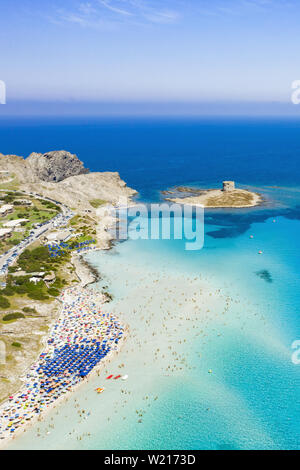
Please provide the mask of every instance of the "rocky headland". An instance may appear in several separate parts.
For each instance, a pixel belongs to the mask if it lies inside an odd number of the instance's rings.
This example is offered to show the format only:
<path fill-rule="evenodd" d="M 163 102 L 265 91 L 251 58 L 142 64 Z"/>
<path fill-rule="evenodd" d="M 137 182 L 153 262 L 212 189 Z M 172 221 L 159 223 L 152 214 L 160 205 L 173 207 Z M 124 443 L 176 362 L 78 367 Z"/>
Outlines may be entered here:
<path fill-rule="evenodd" d="M 136 191 L 127 187 L 126 183 L 122 180 L 117 172 L 90 172 L 78 158 L 78 157 L 64 150 L 48 152 L 44 154 L 36 153 L 32 153 L 26 158 L 14 155 L 4 155 L 0 153 L 0 169 L 10 175 L 11 180 L 8 188 L 21 189 L 29 192 L 32 191 L 41 195 L 52 198 L 74 209 L 79 212 L 90 212 L 95 214 L 98 206 L 107 203 L 117 204 L 120 198 L 129 201 L 131 197 L 135 195 Z"/>
<path fill-rule="evenodd" d="M 80 161 L 77 156 L 63 150 L 59 151 L 52 151 L 44 154 L 36 153 L 31 153 L 24 163 L 29 166 L 33 174 L 40 180 L 47 182 L 59 182 L 69 177 L 89 173 L 89 169 L 85 169 L 83 162 Z"/>

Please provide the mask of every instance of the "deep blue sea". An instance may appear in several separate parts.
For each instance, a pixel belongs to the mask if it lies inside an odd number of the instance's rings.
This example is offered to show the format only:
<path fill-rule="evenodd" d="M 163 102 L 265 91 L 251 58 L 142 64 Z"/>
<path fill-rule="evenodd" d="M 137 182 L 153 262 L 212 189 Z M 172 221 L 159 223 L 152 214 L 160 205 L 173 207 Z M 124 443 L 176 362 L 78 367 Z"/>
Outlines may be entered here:
<path fill-rule="evenodd" d="M 257 208 L 238 210 L 213 210 L 205 212 L 205 242 L 203 250 L 196 252 L 185 252 L 182 241 L 131 240 L 115 246 L 111 252 L 90 255 L 90 261 L 101 271 L 115 298 L 109 308 L 123 312 L 126 320 L 143 342 L 138 344 L 131 339 L 121 357 L 129 374 L 128 389 L 122 396 L 116 384 L 100 400 L 94 397 L 94 382 L 77 392 L 76 399 L 91 407 L 91 419 L 75 423 L 73 399 L 64 408 L 41 425 L 41 436 L 32 429 L 14 443 L 13 448 L 60 448 L 231 449 L 300 449 L 300 366 L 292 362 L 292 343 L 300 338 L 300 247 L 300 120 L 258 119 L 75 119 L 52 119 L 0 120 L 0 153 L 26 156 L 30 153 L 64 149 L 76 154 L 93 171 L 118 171 L 127 184 L 139 191 L 139 199 L 146 202 L 161 200 L 160 191 L 176 185 L 193 185 L 203 187 L 215 187 L 228 179 L 263 194 L 265 203 Z M 199 276 L 207 283 L 207 293 L 214 303 L 192 318 L 191 310 L 185 320 L 177 313 L 179 296 L 187 295 L 182 311 L 188 306 L 191 294 L 185 294 Z M 167 327 L 171 349 L 183 366 L 170 374 L 162 373 L 160 366 L 168 356 L 168 350 L 154 366 L 158 354 L 146 332 L 153 325 L 161 334 L 159 345 L 162 350 Z M 170 295 L 175 296 L 173 316 L 168 325 L 158 323 L 169 313 Z M 144 410 L 143 419 L 137 420 L 136 408 Z M 152 400 L 146 413 L 146 400 L 158 395 L 157 401 Z M 56 430 L 50 432 L 50 419 Z M 143 323 L 143 311 L 148 323 Z"/>
<path fill-rule="evenodd" d="M 76 154 L 93 171 L 118 171 L 128 185 L 136 188 L 144 198 L 152 198 L 153 190 L 159 190 L 170 185 L 182 184 L 183 180 L 189 182 L 215 183 L 227 179 L 233 179 L 243 184 L 294 185 L 299 184 L 300 170 L 299 164 L 300 152 L 300 120 L 283 120 L 209 119 L 205 120 L 117 119 L 71 119 L 67 120 L 51 119 L 35 119 L 17 120 L 0 118 L 0 151 L 4 154 L 16 154 L 25 156 L 34 151 L 43 153 L 51 150 L 64 149 Z"/>

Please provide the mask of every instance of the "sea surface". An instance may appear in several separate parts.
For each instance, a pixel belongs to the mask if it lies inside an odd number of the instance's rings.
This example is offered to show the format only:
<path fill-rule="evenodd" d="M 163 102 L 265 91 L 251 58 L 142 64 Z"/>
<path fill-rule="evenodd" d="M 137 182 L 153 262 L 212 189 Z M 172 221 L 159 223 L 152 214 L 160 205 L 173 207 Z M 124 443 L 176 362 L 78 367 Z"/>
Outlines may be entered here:
<path fill-rule="evenodd" d="M 300 449 L 300 366 L 292 362 L 292 343 L 300 338 L 300 247 L 300 120 L 194 119 L 86 119 L 0 120 L 0 153 L 25 155 L 64 148 L 76 154 L 93 171 L 118 171 L 127 184 L 139 191 L 138 201 L 161 202 L 161 191 L 180 184 L 214 188 L 227 178 L 242 186 L 263 193 L 264 205 L 253 209 L 205 211 L 205 240 L 203 250 L 185 251 L 185 240 L 129 240 L 115 245 L 111 251 L 91 253 L 87 258 L 100 271 L 102 278 L 94 288 L 108 288 L 114 299 L 105 309 L 116 312 L 129 326 L 130 334 L 120 353 L 100 377 L 96 376 L 74 393 L 63 406 L 59 406 L 40 423 L 13 442 L 10 448 L 131 449 Z M 126 382 L 104 380 L 107 373 L 129 374 Z M 97 386 L 106 386 L 101 397 L 94 392 Z"/>

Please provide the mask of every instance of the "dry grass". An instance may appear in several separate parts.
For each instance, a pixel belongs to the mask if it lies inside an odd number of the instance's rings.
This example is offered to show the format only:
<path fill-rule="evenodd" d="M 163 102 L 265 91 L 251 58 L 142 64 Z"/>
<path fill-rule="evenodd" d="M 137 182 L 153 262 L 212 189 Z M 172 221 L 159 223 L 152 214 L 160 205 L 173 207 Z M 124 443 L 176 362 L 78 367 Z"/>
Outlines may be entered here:
<path fill-rule="evenodd" d="M 198 196 L 191 196 L 180 198 L 164 198 L 169 201 L 181 204 L 197 205 L 201 205 L 205 207 L 214 208 L 227 208 L 231 207 L 235 208 L 252 207 L 258 205 L 261 201 L 260 195 L 249 191 L 238 189 L 240 190 L 236 190 L 228 192 L 224 192 L 221 190 L 213 190 L 201 191 Z"/>
<path fill-rule="evenodd" d="M 208 197 L 205 202 L 205 206 L 210 207 L 239 206 L 243 207 L 244 206 L 250 205 L 254 202 L 254 197 L 252 193 L 248 192 L 240 191 L 235 191 L 233 192 L 223 192 L 220 196 L 216 196 Z"/>

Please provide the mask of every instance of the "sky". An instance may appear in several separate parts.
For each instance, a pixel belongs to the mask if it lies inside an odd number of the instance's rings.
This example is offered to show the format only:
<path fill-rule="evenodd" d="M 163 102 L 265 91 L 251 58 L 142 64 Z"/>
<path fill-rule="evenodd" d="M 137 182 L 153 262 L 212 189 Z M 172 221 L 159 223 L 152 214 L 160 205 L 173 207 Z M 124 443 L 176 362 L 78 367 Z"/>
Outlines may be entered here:
<path fill-rule="evenodd" d="M 300 0 L 92 0 L 88 1 L 60 0 L 0 0 L 1 13 L 0 20 L 0 79 L 6 83 L 7 105 L 24 102 L 71 103 L 91 103 L 104 102 L 119 103 L 126 107 L 126 103 L 158 103 L 164 107 L 168 103 L 230 103 L 279 103 L 282 110 L 283 102 L 290 106 L 291 88 L 292 82 L 300 79 L 299 34 Z"/>

